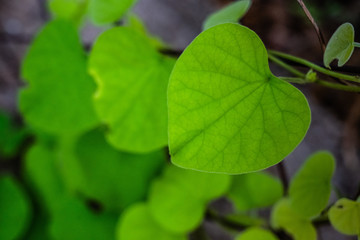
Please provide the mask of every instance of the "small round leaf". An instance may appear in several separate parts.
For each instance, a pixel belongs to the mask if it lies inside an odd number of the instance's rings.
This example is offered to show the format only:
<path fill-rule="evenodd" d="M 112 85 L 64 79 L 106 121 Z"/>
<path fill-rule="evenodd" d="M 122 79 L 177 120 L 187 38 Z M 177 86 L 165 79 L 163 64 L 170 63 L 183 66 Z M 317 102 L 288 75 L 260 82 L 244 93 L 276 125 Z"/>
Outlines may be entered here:
<path fill-rule="evenodd" d="M 344 234 L 351 235 L 360 235 L 360 202 L 356 202 L 345 198 L 342 198 L 335 203 L 330 209 L 329 214 L 329 218 L 332 225 L 336 230 Z"/>
<path fill-rule="evenodd" d="M 203 29 L 205 30 L 219 24 L 226 23 L 237 23 L 246 13 L 250 7 L 251 5 L 251 0 L 240 0 L 229 4 L 229 5 L 215 12 L 208 17 L 207 18 L 204 23 Z"/>
<path fill-rule="evenodd" d="M 338 28 L 332 36 L 329 41 L 326 47 L 324 54 L 324 65 L 329 68 L 330 64 L 333 60 L 338 59 L 338 66 L 340 67 L 344 65 L 350 58 L 354 50 L 354 28 L 352 24 L 348 23 L 345 23 L 338 27 Z"/>
<path fill-rule="evenodd" d="M 270 206 L 278 201 L 283 195 L 283 187 L 280 181 L 274 177 L 265 173 L 258 172 L 260 173 L 252 173 L 240 175 L 233 178 L 232 185 L 228 194 L 229 198 L 234 202 L 236 209 L 240 211 L 244 211 L 256 208 L 266 207 Z"/>
<path fill-rule="evenodd" d="M 335 161 L 333 156 L 331 153 L 324 151 L 320 151 L 309 157 L 309 158 L 293 178 L 290 185 L 289 192 L 289 197 L 292 208 L 301 215 L 307 218 L 310 218 L 319 215 L 326 207 L 330 198 L 331 188 L 331 181 L 335 168 Z"/>
<path fill-rule="evenodd" d="M 168 231 L 158 225 L 151 215 L 146 204 L 142 203 L 132 205 L 132 206 L 125 211 L 122 215 L 117 228 L 117 240 L 145 240 L 147 239 L 152 240 L 154 239 L 159 240 L 187 240 L 186 236 L 181 234 L 175 234 Z"/>
<path fill-rule="evenodd" d="M 278 228 L 283 229 L 294 237 L 294 240 L 317 240 L 317 235 L 316 230 L 309 219 L 304 218 L 292 209 L 290 203 L 288 199 L 281 199 L 274 207 L 272 211 L 271 218 L 271 223 L 274 228 Z"/>
<path fill-rule="evenodd" d="M 137 0 L 89 0 L 89 5 L 88 9 L 90 17 L 94 23 L 99 24 L 103 24 L 115 22 L 119 20 Z"/>

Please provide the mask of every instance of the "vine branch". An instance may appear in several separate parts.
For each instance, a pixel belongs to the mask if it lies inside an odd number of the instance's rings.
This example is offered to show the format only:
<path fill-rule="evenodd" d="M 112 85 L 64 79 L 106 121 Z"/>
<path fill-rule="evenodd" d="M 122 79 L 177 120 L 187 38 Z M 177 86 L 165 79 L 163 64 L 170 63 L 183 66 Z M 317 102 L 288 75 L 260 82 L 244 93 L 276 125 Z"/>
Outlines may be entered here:
<path fill-rule="evenodd" d="M 358 83 L 360 83 L 360 78 L 358 75 L 354 76 L 355 75 L 349 75 L 336 72 L 330 70 L 319 66 L 311 62 L 301 58 L 288 54 L 273 50 L 268 50 L 269 55 L 277 56 L 300 64 L 304 66 L 308 67 L 316 71 L 335 78 L 346 80 Z"/>

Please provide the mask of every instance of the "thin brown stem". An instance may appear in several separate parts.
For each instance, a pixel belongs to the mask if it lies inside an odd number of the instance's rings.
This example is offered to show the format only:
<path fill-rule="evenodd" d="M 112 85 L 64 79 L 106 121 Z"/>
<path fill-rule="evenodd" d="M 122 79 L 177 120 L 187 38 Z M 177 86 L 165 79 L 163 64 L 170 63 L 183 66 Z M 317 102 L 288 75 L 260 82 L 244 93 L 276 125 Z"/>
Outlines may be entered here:
<path fill-rule="evenodd" d="M 326 46 L 326 44 L 322 33 L 316 22 L 312 16 L 310 12 L 303 1 L 304 0 L 297 0 L 297 1 L 300 5 L 305 13 L 307 17 L 311 22 L 317 34 L 321 47 L 321 48 L 324 53 Z"/>

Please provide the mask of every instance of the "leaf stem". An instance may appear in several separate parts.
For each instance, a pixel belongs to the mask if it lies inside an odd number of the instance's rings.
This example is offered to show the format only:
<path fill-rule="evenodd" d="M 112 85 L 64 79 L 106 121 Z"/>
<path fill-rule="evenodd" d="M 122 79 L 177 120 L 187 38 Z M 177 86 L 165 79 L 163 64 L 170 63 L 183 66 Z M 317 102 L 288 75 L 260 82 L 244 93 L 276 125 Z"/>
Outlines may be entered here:
<path fill-rule="evenodd" d="M 309 81 L 303 78 L 295 77 L 277 77 L 287 82 L 300 84 L 304 84 L 309 83 Z"/>
<path fill-rule="evenodd" d="M 268 50 L 269 54 L 277 56 L 300 64 L 308 67 L 314 70 L 324 74 L 330 76 L 340 79 L 346 80 L 358 83 L 360 83 L 360 77 L 358 76 L 354 76 L 340 73 L 329 70 L 325 68 L 319 66 L 311 62 L 301 58 L 288 54 L 272 50 Z"/>
<path fill-rule="evenodd" d="M 301 78 L 305 78 L 305 74 L 297 70 L 293 67 L 282 61 L 270 53 L 269 52 L 268 56 L 270 60 L 282 67 L 288 71 L 296 76 L 300 77 Z"/>
<path fill-rule="evenodd" d="M 360 87 L 356 86 L 351 86 L 338 84 L 326 81 L 320 79 L 316 79 L 315 82 L 316 83 L 320 85 L 335 89 L 340 90 L 342 90 L 352 92 L 360 92 Z"/>
<path fill-rule="evenodd" d="M 360 43 L 356 42 L 353 43 L 354 47 L 356 47 L 360 48 Z"/>
<path fill-rule="evenodd" d="M 296 78 L 288 77 L 278 77 L 281 79 L 288 82 L 293 83 L 301 84 L 312 83 L 316 83 L 323 86 L 334 89 L 346 91 L 351 92 L 360 92 L 360 87 L 356 86 L 351 86 L 343 85 L 326 81 L 325 80 L 317 79 L 313 81 L 310 81 L 306 79 L 300 78 L 294 77 Z"/>

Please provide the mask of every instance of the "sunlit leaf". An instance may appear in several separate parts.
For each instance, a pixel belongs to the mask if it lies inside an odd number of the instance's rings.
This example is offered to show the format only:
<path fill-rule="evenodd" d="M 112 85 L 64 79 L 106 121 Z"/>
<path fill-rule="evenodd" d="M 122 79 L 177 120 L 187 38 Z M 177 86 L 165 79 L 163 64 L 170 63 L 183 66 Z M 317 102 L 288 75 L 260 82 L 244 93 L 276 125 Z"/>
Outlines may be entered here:
<path fill-rule="evenodd" d="M 163 177 L 153 182 L 150 192 L 149 199 L 149 204 L 150 210 L 155 219 L 161 226 L 170 231 L 177 233 L 185 233 L 195 229 L 201 222 L 205 212 L 205 208 L 208 202 L 224 194 L 228 188 L 230 183 L 230 177 L 226 175 L 221 175 L 197 172 L 195 171 L 185 170 L 172 166 L 165 170 Z"/>
<path fill-rule="evenodd" d="M 289 189 L 289 197 L 292 208 L 302 216 L 309 218 L 319 215 L 326 207 L 328 203 L 331 191 L 331 181 L 335 168 L 335 161 L 333 155 L 330 153 L 325 151 L 321 151 L 311 155 L 294 177 L 291 182 Z"/>
<path fill-rule="evenodd" d="M 279 229 L 277 228 L 283 229 L 287 232 L 293 236 L 294 240 L 317 240 L 316 228 L 312 225 L 311 221 L 301 216 L 296 212 L 292 209 L 290 203 L 288 199 L 282 199 L 274 206 L 271 217 L 271 223 L 274 228 Z"/>
<path fill-rule="evenodd" d="M 236 24 L 227 23 L 218 25 L 203 32 L 191 43 L 179 58 L 171 75 L 168 92 L 169 124 L 169 142 L 172 162 L 177 165 L 186 168 L 204 171 L 238 174 L 260 170 L 271 166 L 283 160 L 301 141 L 305 135 L 310 123 L 310 111 L 307 101 L 301 92 L 289 84 L 275 77 L 269 70 L 266 49 L 257 35 L 246 27 Z"/>
<path fill-rule="evenodd" d="M 76 199 L 70 198 L 65 198 L 58 207 L 52 214 L 52 221 L 50 227 L 50 234 L 54 240 L 102 240 L 113 240 L 115 237 L 115 229 L 117 217 L 108 214 L 91 212 L 83 203 Z"/>
<path fill-rule="evenodd" d="M 169 75 L 175 60 L 160 55 L 144 35 L 132 29 L 123 27 L 118 27 L 107 31 L 101 35 L 95 44 L 90 57 L 90 63 L 89 70 L 98 82 L 98 90 L 95 97 L 95 106 L 100 117 L 109 127 L 109 132 L 107 138 L 112 145 L 121 150 L 140 153 L 153 151 L 167 145 L 167 104 L 166 95 Z"/>
<path fill-rule="evenodd" d="M 333 60 L 338 59 L 338 66 L 340 67 L 344 65 L 350 58 L 354 50 L 354 26 L 350 23 L 344 23 L 337 29 L 330 39 L 326 47 L 324 54 L 324 65 L 329 68 L 330 64 Z"/>
<path fill-rule="evenodd" d="M 167 231 L 158 225 L 151 215 L 146 204 L 140 203 L 132 206 L 124 212 L 119 222 L 117 229 L 117 240 L 144 240 L 148 239 L 150 240 L 154 239 L 159 240 L 185 240 L 188 238 L 184 235 L 181 235 L 172 233 Z"/>
<path fill-rule="evenodd" d="M 150 192 L 149 203 L 150 211 L 154 218 L 161 226 L 169 231 L 179 234 L 187 233 L 193 230 L 201 223 L 205 210 L 205 204 L 201 201 L 195 198 L 189 193 L 185 191 L 178 186 L 165 181 L 157 180 L 153 182 Z"/>
<path fill-rule="evenodd" d="M 20 109 L 27 123 L 36 128 L 52 134 L 64 135 L 82 132 L 94 126 L 98 121 L 92 106 L 92 95 L 95 89 L 95 84 L 92 79 L 88 76 L 86 68 L 86 58 L 78 37 L 75 27 L 70 23 L 60 20 L 49 22 L 35 39 L 29 50 L 24 60 L 22 71 L 23 78 L 27 80 L 29 85 L 20 92 Z"/>
<path fill-rule="evenodd" d="M 29 223 L 31 211 L 29 200 L 23 191 L 20 186 L 12 177 L 8 176 L 0 176 L 0 240 L 8 240 L 21 239 L 21 238 Z"/>
<path fill-rule="evenodd" d="M 237 240 L 278 240 L 278 239 L 274 234 L 267 230 L 260 228 L 251 228 L 241 233 L 242 234 L 235 239 Z"/>
<path fill-rule="evenodd" d="M 216 25 L 224 23 L 237 23 L 246 13 L 250 7 L 251 5 L 251 0 L 240 0 L 232 3 L 222 9 L 219 10 L 212 14 L 205 20 L 203 28 L 205 30 Z"/>
<path fill-rule="evenodd" d="M 165 151 L 161 150 L 149 154 L 141 155 L 137 155 L 120 152 L 112 148 L 106 141 L 101 131 L 93 131 L 80 138 L 75 148 L 80 167 L 84 175 L 86 185 L 82 190 L 88 198 L 97 200 L 103 204 L 106 209 L 119 211 L 137 201 L 144 199 L 147 193 L 151 181 L 161 169 L 165 162 Z"/>
<path fill-rule="evenodd" d="M 255 208 L 268 207 L 275 203 L 282 197 L 283 193 L 283 187 L 280 181 L 272 176 L 265 173 L 250 173 L 233 177 L 232 185 L 228 194 L 229 198 L 233 201 L 238 211 L 242 211 L 249 210 Z"/>
<path fill-rule="evenodd" d="M 232 178 L 230 176 L 221 174 L 211 174 L 197 171 L 187 170 L 172 166 L 166 168 L 163 175 L 163 181 L 176 185 L 180 188 L 186 192 L 190 194 L 195 198 L 205 202 L 209 201 L 216 198 L 220 197 L 226 193 L 230 186 Z"/>
<path fill-rule="evenodd" d="M 111 23 L 116 21 L 120 19 L 136 1 L 137 0 L 89 0 L 89 13 L 92 20 L 97 24 L 102 24 Z"/>
<path fill-rule="evenodd" d="M 335 203 L 329 210 L 329 218 L 332 225 L 336 230 L 344 234 L 351 235 L 360 235 L 360 202 L 356 202 L 345 198 L 342 198 Z"/>

